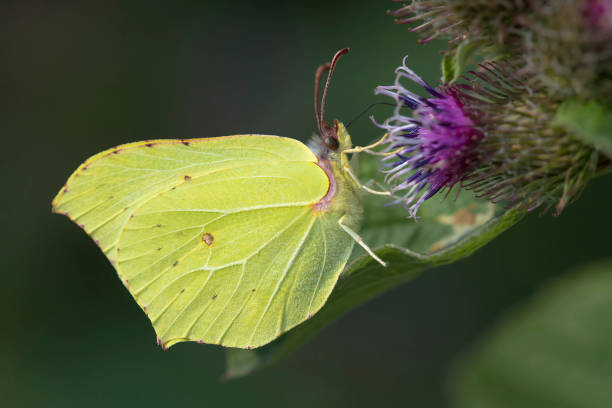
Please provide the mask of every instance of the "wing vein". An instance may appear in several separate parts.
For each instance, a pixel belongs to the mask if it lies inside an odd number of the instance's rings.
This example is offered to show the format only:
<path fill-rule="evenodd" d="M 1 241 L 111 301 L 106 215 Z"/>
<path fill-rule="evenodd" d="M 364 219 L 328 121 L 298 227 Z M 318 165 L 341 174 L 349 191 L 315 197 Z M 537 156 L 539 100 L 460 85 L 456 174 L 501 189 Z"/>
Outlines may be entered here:
<path fill-rule="evenodd" d="M 323 260 L 318 279 L 309 304 L 308 311 L 307 313 L 310 314 L 312 310 L 312 305 L 317 292 L 318 292 L 320 284 L 325 268 L 327 253 L 327 238 L 324 229 L 323 230 L 321 234 L 322 235 L 323 247 L 324 251 L 323 252 Z"/>
<path fill-rule="evenodd" d="M 130 278 L 134 279 L 147 272 L 150 268 L 171 256 L 176 253 L 176 252 L 190 243 L 203 232 L 200 230 L 199 232 L 188 239 L 181 245 L 173 249 L 167 254 L 163 256 L 154 262 L 148 265 L 142 269 L 143 271 Z M 153 279 L 156 280 L 159 276 L 159 275 Z M 150 282 L 144 286 L 148 286 L 151 282 Z M 122 262 L 120 259 L 119 263 L 121 264 Z M 197 249 L 197 246 L 192 249 Z M 188 253 L 192 252 L 190 250 Z"/>
<path fill-rule="evenodd" d="M 246 262 L 242 264 L 241 274 L 235 286 L 233 291 L 217 315 L 212 321 L 207 328 L 202 334 L 202 338 L 207 334 L 215 323 L 216 323 L 220 316 L 224 313 L 227 306 L 231 301 L 235 295 L 241 283 L 245 273 Z"/>
<path fill-rule="evenodd" d="M 187 309 L 195 300 L 200 294 L 206 286 L 208 282 L 214 273 L 215 272 L 209 269 L 209 273 L 206 279 L 200 288 L 192 298 L 188 304 L 179 312 L 175 318 L 171 323 L 166 329 L 163 334 L 164 335 L 170 330 Z M 210 300 L 202 312 L 198 316 L 192 323 L 189 327 L 187 332 L 184 336 L 186 337 L 193 326 L 197 321 L 203 312 L 207 309 L 210 304 Z M 212 250 L 209 250 L 205 265 L 199 270 L 207 270 L 208 263 L 210 259 L 212 254 Z"/>
<path fill-rule="evenodd" d="M 254 337 L 270 306 L 288 271 L 291 267 L 297 255 L 301 250 L 306 239 L 316 219 L 314 216 L 311 222 L 306 231 L 288 262 L 286 267 L 283 272 L 281 277 L 278 282 L 266 305 L 262 314 L 254 328 L 248 343 L 252 343 L 253 337 Z"/>
<path fill-rule="evenodd" d="M 175 230 L 153 236 L 134 242 L 132 242 L 127 245 L 121 247 L 121 250 L 132 247 L 133 246 L 154 239 L 162 237 L 180 232 L 196 228 L 200 228 L 205 227 L 210 223 L 218 220 L 227 215 L 222 213 L 222 215 L 206 222 L 205 224 L 195 225 Z M 152 229 L 155 227 L 148 227 L 143 229 Z"/>

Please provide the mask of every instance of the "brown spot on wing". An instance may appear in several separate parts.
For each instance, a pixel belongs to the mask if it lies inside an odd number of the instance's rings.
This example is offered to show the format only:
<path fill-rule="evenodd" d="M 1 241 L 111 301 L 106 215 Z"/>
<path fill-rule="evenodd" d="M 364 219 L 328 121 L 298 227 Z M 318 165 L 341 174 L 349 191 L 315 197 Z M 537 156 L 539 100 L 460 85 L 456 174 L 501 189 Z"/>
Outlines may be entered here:
<path fill-rule="evenodd" d="M 211 234 L 207 232 L 202 235 L 202 240 L 206 245 L 210 247 L 212 244 L 214 240 L 214 236 Z"/>

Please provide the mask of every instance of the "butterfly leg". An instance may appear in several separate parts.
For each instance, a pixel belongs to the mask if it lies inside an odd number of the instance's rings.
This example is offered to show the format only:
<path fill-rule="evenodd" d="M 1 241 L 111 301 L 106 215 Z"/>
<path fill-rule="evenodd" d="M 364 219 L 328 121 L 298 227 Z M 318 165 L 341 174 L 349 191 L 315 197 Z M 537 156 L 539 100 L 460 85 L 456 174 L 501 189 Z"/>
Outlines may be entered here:
<path fill-rule="evenodd" d="M 387 266 L 385 262 L 380 259 L 367 245 L 357 233 L 347 226 L 342 222 L 345 216 L 344 214 L 338 221 L 338 223 L 342 229 L 362 247 L 370 256 L 384 267 Z"/>
<path fill-rule="evenodd" d="M 361 147 L 357 146 L 353 148 L 344 150 L 343 153 L 359 153 L 363 152 L 368 153 L 374 155 L 380 155 L 385 156 L 390 154 L 386 152 L 378 152 L 370 150 L 386 142 L 390 134 L 386 133 L 379 140 L 374 143 L 367 146 Z M 396 152 L 391 152 L 394 153 Z"/>
<path fill-rule="evenodd" d="M 350 167 L 351 166 L 346 165 L 343 170 L 348 174 L 358 187 L 369 193 L 376 195 L 380 195 L 384 196 L 393 197 L 393 195 L 391 192 L 383 190 L 381 191 L 372 189 L 364 185 L 353 173 Z"/>

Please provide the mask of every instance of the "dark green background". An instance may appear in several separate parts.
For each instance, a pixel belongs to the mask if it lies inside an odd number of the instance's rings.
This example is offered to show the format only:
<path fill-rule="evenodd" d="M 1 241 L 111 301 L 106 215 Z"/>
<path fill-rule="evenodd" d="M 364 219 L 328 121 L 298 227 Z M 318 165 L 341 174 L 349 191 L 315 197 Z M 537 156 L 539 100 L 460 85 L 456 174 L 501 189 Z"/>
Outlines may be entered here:
<path fill-rule="evenodd" d="M 391 406 L 444 407 L 446 372 L 455 357 L 504 311 L 539 288 L 549 278 L 587 260 L 610 255 L 612 176 L 595 181 L 560 218 L 534 214 L 467 260 L 434 271 L 365 305 L 333 325 L 285 362 L 246 379 L 225 383 L 218 381 L 225 364 L 221 348 L 183 343 L 164 353 L 156 344 L 154 331 L 99 250 L 76 225 L 50 211 L 50 201 L 73 170 L 90 155 L 117 144 L 144 139 L 174 137 L 186 138 L 256 132 L 306 139 L 313 133 L 312 91 L 314 70 L 340 47 L 351 46 L 351 53 L 340 62 L 331 89 L 327 107 L 328 117 L 348 120 L 374 100 L 373 87 L 393 82 L 393 70 L 407 53 L 411 67 L 433 83 L 439 76 L 439 52 L 445 44 L 416 45 L 416 36 L 384 14 L 391 1 L 363 1 L 245 2 L 140 2 L 101 1 L 87 4 L 37 1 L 4 2 L 0 9 L 0 79 L 2 154 L 2 260 L 0 352 L 0 399 L 6 407 L 210 406 L 291 407 Z M 356 142 L 365 143 L 381 134 L 365 117 L 350 129 Z M 392 109 L 382 106 L 373 111 L 381 121 Z"/>

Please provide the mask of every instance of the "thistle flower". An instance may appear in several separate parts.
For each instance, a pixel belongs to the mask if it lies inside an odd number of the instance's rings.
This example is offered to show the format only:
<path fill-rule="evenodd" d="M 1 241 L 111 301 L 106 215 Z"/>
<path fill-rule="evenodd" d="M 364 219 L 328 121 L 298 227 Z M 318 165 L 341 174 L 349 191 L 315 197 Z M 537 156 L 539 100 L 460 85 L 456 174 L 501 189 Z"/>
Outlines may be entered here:
<path fill-rule="evenodd" d="M 505 46 L 516 38 L 514 29 L 522 25 L 522 16 L 530 10 L 532 2 L 500 0 L 414 0 L 409 4 L 405 4 L 398 9 L 389 12 L 398 24 L 411 24 L 421 22 L 410 30 L 420 32 L 422 44 L 437 38 L 447 38 L 452 49 L 462 41 L 466 39 L 477 40 L 489 45 Z M 398 2 L 403 2 L 403 0 L 392 0 Z"/>
<path fill-rule="evenodd" d="M 408 209 L 410 216 L 415 217 L 420 206 L 424 201 L 443 191 L 449 192 L 454 186 L 471 189 L 480 197 L 524 210 L 532 210 L 542 205 L 556 205 L 557 214 L 574 199 L 594 173 L 597 162 L 597 154 L 565 131 L 551 125 L 556 106 L 550 104 L 545 95 L 535 92 L 526 85 L 527 80 L 516 74 L 516 68 L 510 64 L 490 63 L 481 64 L 464 83 L 433 88 L 406 66 L 406 58 L 396 72 L 395 85 L 377 87 L 375 93 L 392 97 L 397 104 L 393 115 L 377 126 L 387 131 L 383 163 L 392 192 Z M 409 91 L 403 84 L 406 78 L 420 85 L 431 95 L 427 99 Z"/>

